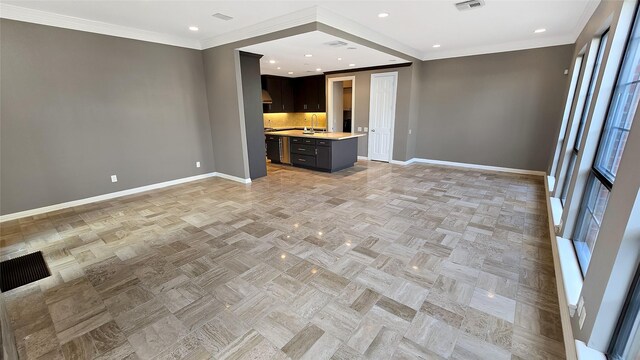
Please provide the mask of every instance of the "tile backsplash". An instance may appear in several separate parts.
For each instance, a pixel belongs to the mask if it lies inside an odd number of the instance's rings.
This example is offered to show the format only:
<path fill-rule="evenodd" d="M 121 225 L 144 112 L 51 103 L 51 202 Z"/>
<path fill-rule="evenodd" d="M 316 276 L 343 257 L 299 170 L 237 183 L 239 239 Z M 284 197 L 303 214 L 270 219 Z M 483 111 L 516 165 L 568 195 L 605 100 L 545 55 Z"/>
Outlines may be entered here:
<path fill-rule="evenodd" d="M 263 114 L 264 126 L 266 128 L 305 127 L 311 127 L 311 118 L 313 114 L 317 114 L 316 128 L 326 128 L 327 122 L 326 113 L 269 113 L 267 114 Z"/>

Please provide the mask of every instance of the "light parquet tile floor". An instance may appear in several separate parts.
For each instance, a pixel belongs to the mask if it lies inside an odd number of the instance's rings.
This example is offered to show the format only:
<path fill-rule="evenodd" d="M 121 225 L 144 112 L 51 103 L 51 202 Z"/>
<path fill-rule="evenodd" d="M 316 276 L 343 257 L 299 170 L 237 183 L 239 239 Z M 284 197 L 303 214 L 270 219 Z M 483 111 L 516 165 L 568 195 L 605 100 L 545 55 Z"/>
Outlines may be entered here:
<path fill-rule="evenodd" d="M 415 164 L 405 167 L 372 162 L 360 162 L 355 167 L 331 175 L 281 166 L 269 166 L 269 176 L 247 185 L 214 178 L 1 224 L 3 259 L 42 249 L 53 273 L 53 277 L 4 293 L 21 359 L 175 359 L 179 358 L 254 359 L 560 359 L 564 356 L 542 178 Z"/>

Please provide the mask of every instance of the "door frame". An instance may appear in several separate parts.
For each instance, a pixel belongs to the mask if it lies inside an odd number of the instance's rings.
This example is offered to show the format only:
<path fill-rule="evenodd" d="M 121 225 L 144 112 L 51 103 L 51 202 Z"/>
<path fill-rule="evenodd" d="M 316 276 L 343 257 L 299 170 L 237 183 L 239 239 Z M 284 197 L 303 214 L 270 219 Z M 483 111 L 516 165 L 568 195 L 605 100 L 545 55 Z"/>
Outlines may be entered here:
<path fill-rule="evenodd" d="M 328 98 L 327 107 L 327 131 L 333 132 L 336 131 L 332 127 L 335 122 L 333 111 L 333 83 L 341 81 L 352 81 L 352 102 L 351 115 L 352 119 L 351 124 L 351 133 L 355 132 L 354 131 L 355 115 L 355 95 L 356 89 L 355 82 L 355 75 L 350 76 L 338 77 L 327 78 L 328 82 L 327 83 Z"/>
<path fill-rule="evenodd" d="M 369 117 L 368 121 L 369 125 L 368 134 L 369 132 L 368 140 L 367 157 L 372 161 L 372 143 L 370 133 L 372 132 L 371 125 L 371 115 L 373 112 L 373 88 L 374 78 L 388 76 L 392 76 L 394 79 L 394 85 L 393 110 L 392 112 L 393 116 L 391 126 L 389 157 L 385 162 L 391 163 L 393 159 L 394 138 L 396 117 L 397 103 L 398 74 L 399 72 L 396 71 L 392 72 L 377 73 L 371 74 L 370 88 L 369 105 Z M 383 160 L 375 160 L 378 161 L 385 161 Z"/>

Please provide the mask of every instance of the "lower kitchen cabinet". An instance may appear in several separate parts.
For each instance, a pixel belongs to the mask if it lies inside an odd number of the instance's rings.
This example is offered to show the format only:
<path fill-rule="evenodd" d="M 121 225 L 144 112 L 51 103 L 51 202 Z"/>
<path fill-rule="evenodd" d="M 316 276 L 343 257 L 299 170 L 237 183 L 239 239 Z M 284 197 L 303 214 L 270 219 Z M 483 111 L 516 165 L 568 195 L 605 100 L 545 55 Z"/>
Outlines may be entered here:
<path fill-rule="evenodd" d="M 332 166 L 331 147 L 329 146 L 316 146 L 316 167 L 322 169 L 330 170 Z"/>
<path fill-rule="evenodd" d="M 340 140 L 331 140 L 291 137 L 291 159 L 292 165 L 316 170 L 332 172 L 344 169 L 353 166 L 357 161 L 357 138 L 352 138 Z"/>

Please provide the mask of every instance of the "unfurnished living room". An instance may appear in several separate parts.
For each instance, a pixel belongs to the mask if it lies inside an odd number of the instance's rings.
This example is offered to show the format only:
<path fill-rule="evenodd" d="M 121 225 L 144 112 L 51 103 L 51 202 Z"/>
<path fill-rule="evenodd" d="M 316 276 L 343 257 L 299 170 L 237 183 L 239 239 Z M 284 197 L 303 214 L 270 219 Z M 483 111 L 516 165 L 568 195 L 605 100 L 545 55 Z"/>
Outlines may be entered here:
<path fill-rule="evenodd" d="M 0 359 L 338 359 L 640 360 L 640 51 L 640 0 L 522 0 L 322 1 L 0 0 Z"/>

